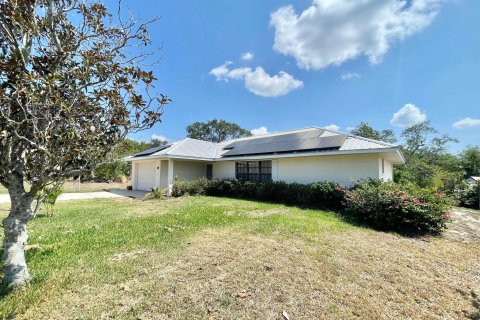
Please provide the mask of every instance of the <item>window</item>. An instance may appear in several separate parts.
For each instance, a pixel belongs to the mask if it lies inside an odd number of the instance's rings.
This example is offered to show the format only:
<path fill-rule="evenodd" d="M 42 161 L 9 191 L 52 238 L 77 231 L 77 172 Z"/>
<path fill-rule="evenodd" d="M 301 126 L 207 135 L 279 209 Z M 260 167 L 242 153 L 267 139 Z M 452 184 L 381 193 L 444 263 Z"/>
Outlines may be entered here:
<path fill-rule="evenodd" d="M 385 173 L 385 167 L 384 160 L 382 157 L 382 174 Z"/>
<path fill-rule="evenodd" d="M 240 162 L 236 162 L 236 178 L 238 179 L 259 182 L 272 181 L 272 170 L 271 165 L 272 167 L 271 161 L 242 161 Z"/>

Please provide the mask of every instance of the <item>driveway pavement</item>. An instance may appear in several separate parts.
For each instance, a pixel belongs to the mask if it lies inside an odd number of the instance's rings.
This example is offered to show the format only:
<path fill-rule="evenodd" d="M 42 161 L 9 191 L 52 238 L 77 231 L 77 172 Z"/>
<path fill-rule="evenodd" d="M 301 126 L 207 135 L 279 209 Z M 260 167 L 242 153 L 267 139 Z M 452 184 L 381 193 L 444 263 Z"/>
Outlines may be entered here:
<path fill-rule="evenodd" d="M 117 189 L 119 190 L 113 190 L 96 192 L 74 193 L 64 193 L 59 196 L 58 201 L 77 200 L 87 199 L 114 198 L 142 198 L 146 195 L 144 191 L 133 191 L 123 190 Z M 0 203 L 9 203 L 10 199 L 8 194 L 0 194 Z"/>
<path fill-rule="evenodd" d="M 454 207 L 451 212 L 451 223 L 448 224 L 448 227 L 445 232 L 445 235 L 450 238 L 464 242 L 480 242 L 480 210 L 475 210 L 457 207 Z"/>

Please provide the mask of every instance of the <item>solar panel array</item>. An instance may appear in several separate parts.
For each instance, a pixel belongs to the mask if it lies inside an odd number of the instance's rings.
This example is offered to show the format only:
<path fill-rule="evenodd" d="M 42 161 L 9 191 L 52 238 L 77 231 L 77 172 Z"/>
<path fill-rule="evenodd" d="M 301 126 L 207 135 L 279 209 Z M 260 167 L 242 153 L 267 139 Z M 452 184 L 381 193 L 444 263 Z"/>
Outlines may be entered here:
<path fill-rule="evenodd" d="M 262 138 L 248 139 L 234 142 L 225 146 L 223 150 L 229 150 L 223 154 L 223 157 L 260 154 L 273 154 L 277 153 L 326 149 L 339 148 L 347 138 L 347 135 L 341 134 L 333 136 L 319 137 L 325 131 L 322 129 L 321 129 L 304 132 L 298 132 L 266 137 Z"/>
<path fill-rule="evenodd" d="M 147 156 L 160 151 L 163 150 L 167 149 L 167 148 L 171 147 L 171 144 L 166 145 L 162 146 L 161 146 L 148 149 L 139 153 L 134 155 L 134 157 L 136 157 Z"/>

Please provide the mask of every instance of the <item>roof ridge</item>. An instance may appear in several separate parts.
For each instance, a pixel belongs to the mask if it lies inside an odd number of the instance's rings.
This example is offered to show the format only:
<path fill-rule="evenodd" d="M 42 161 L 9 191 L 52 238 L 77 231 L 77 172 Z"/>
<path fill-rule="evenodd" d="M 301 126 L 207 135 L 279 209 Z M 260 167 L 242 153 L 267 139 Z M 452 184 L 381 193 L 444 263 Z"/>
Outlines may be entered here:
<path fill-rule="evenodd" d="M 165 153 L 168 155 L 170 155 L 172 151 L 173 151 L 179 147 L 179 146 L 184 144 L 187 139 L 191 139 L 187 137 L 188 138 L 185 138 L 181 140 L 174 143 L 176 145 L 173 145 L 169 151 Z"/>
<path fill-rule="evenodd" d="M 308 127 L 300 128 L 296 129 L 292 129 L 283 131 L 279 131 L 271 132 L 264 134 L 254 135 L 246 137 L 234 138 L 235 139 L 226 140 L 219 143 L 222 143 L 232 142 L 234 141 L 252 139 L 259 138 L 272 135 L 285 134 L 296 131 L 300 131 L 310 129 L 323 129 L 323 128 L 312 126 Z"/>

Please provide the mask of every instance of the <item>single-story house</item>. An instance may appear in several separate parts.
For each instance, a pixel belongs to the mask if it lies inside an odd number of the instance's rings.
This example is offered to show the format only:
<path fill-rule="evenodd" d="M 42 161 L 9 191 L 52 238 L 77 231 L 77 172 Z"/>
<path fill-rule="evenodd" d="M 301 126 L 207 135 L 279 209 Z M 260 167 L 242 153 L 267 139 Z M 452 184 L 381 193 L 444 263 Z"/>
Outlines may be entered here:
<path fill-rule="evenodd" d="M 279 181 L 305 183 L 328 180 L 337 182 L 343 185 L 351 185 L 352 181 L 368 178 L 393 180 L 393 165 L 406 163 L 398 145 L 315 127 L 307 128 L 242 138 L 216 143 L 188 138 L 159 147 L 153 148 L 123 159 L 132 163 L 132 189 L 137 190 L 150 190 L 154 188 L 164 188 L 170 190 L 175 178 L 190 179 L 201 177 L 214 178 L 235 178 L 256 181 Z"/>
<path fill-rule="evenodd" d="M 467 184 L 472 185 L 480 184 L 480 177 L 476 176 L 471 176 L 467 178 L 466 177 L 465 181 Z"/>

